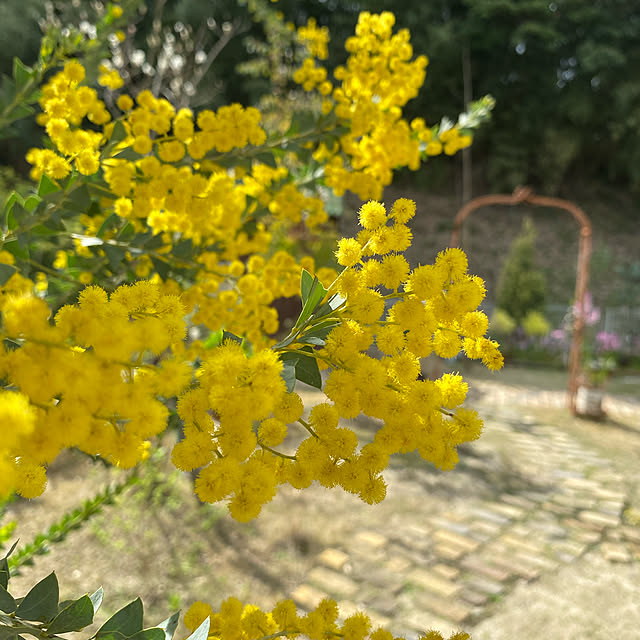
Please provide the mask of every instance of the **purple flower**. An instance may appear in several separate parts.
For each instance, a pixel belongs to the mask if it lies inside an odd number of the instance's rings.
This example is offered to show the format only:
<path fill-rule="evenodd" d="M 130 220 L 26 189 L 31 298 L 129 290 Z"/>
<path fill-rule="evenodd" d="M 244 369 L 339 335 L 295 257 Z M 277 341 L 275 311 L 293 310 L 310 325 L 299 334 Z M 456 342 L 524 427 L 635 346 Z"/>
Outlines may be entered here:
<path fill-rule="evenodd" d="M 621 341 L 616 333 L 612 332 L 600 331 L 602 332 L 597 333 L 596 338 L 597 347 L 602 350 L 607 351 L 614 351 L 618 350 L 621 346 Z"/>
<path fill-rule="evenodd" d="M 590 293 L 586 292 L 583 299 L 582 310 L 577 303 L 574 306 L 574 314 L 577 316 L 582 315 L 585 325 L 590 326 L 594 326 L 600 319 L 600 308 L 593 305 L 592 297 Z"/>

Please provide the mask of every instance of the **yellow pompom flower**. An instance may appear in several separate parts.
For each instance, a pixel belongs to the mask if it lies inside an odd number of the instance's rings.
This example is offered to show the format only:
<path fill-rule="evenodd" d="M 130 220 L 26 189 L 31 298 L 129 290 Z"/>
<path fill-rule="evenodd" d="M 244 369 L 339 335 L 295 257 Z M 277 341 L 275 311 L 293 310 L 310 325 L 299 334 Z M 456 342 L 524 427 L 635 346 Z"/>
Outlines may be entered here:
<path fill-rule="evenodd" d="M 360 225 L 366 229 L 373 230 L 386 224 L 387 220 L 387 214 L 384 205 L 378 202 L 373 201 L 369 201 L 361 207 L 358 213 Z"/>
<path fill-rule="evenodd" d="M 200 601 L 195 601 L 189 608 L 185 614 L 183 621 L 185 626 L 191 631 L 195 631 L 206 618 L 213 615 L 213 610 L 210 605 Z"/>
<path fill-rule="evenodd" d="M 16 469 L 16 492 L 23 497 L 29 499 L 39 496 L 43 493 L 46 487 L 47 481 L 45 469 L 41 465 L 33 464 L 26 461 L 22 460 L 18 462 Z"/>
<path fill-rule="evenodd" d="M 414 201 L 406 198 L 400 198 L 393 203 L 390 215 L 397 223 L 406 224 L 410 219 L 414 217 L 416 209 L 416 205 Z"/>
<path fill-rule="evenodd" d="M 359 263 L 362 258 L 362 247 L 356 239 L 352 238 L 342 238 L 338 244 L 338 249 L 335 253 L 338 263 L 343 266 L 350 267 Z"/>

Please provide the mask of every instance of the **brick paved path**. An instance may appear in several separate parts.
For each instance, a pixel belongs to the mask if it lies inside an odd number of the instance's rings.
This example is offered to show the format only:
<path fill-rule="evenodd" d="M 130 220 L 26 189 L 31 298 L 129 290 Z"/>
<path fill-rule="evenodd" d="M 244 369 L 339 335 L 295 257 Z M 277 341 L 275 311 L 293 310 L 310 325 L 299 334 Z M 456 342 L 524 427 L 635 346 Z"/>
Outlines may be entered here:
<path fill-rule="evenodd" d="M 488 401 L 498 408 L 486 422 L 485 437 L 461 454 L 461 462 L 453 481 L 451 499 L 442 501 L 444 508 L 436 516 L 421 517 L 419 510 L 380 520 L 354 518 L 354 524 L 334 543 L 317 553 L 311 569 L 291 594 L 301 608 L 311 608 L 326 594 L 337 599 L 345 615 L 360 608 L 374 614 L 374 621 L 410 638 L 431 627 L 446 629 L 471 626 L 490 615 L 496 602 L 506 597 L 519 583 L 535 581 L 543 574 L 580 561 L 587 551 L 598 553 L 609 563 L 640 563 L 640 527 L 624 524 L 622 515 L 629 502 L 623 477 L 615 472 L 611 462 L 558 427 L 511 415 L 500 409 L 514 401 L 514 390 L 501 389 Z M 392 492 L 389 502 L 403 492 L 414 492 L 418 505 L 421 491 L 430 500 L 433 474 L 416 468 L 409 477 L 399 469 L 392 470 L 388 481 Z M 475 478 L 483 478 L 498 491 L 456 495 L 456 483 L 473 482 Z M 560 406 L 564 394 L 520 396 L 521 400 Z M 495 445 L 498 441 L 509 465 L 497 470 Z M 493 482 L 494 473 L 501 473 L 501 482 Z"/>

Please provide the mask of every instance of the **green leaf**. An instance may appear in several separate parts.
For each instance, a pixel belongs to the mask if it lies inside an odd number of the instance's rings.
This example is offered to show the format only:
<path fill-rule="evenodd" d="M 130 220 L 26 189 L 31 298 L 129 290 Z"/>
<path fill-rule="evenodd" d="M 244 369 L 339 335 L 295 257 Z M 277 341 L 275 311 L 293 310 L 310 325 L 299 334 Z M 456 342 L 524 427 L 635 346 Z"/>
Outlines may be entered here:
<path fill-rule="evenodd" d="M 136 599 L 118 611 L 101 626 L 97 633 L 97 637 L 101 637 L 111 633 L 119 633 L 126 637 L 132 636 L 142 630 L 143 624 L 143 606 L 140 597 Z"/>
<path fill-rule="evenodd" d="M 6 215 L 16 202 L 24 206 L 24 201 L 21 195 L 17 191 L 13 191 L 8 197 L 4 205 L 3 211 Z"/>
<path fill-rule="evenodd" d="M 150 628 L 141 631 L 135 634 L 128 639 L 130 640 L 165 640 L 165 630 L 158 628 Z"/>
<path fill-rule="evenodd" d="M 44 174 L 43 174 L 40 180 L 37 192 L 39 196 L 43 197 L 49 194 L 54 193 L 60 190 L 59 186 Z"/>
<path fill-rule="evenodd" d="M 211 333 L 207 338 L 204 343 L 204 348 L 209 349 L 216 348 L 222 344 L 224 329 L 219 330 Z"/>
<path fill-rule="evenodd" d="M 273 153 L 268 151 L 267 151 L 257 153 L 254 157 L 254 160 L 264 164 L 273 168 L 277 168 L 277 164 Z"/>
<path fill-rule="evenodd" d="M 47 627 L 47 632 L 49 635 L 54 634 L 66 633 L 72 631 L 79 631 L 92 624 L 94 615 L 94 609 L 92 601 L 88 595 L 85 595 L 74 601 L 62 610 L 58 614 Z"/>
<path fill-rule="evenodd" d="M 296 375 L 296 364 L 298 361 L 296 354 L 288 353 L 280 354 L 280 357 L 283 362 L 283 370 L 282 368 L 281 376 L 285 382 L 286 388 L 288 393 L 292 393 L 295 387 Z"/>
<path fill-rule="evenodd" d="M 308 298 L 312 288 L 314 280 L 313 276 L 304 268 L 301 274 L 301 297 L 303 305 L 305 304 Z"/>
<path fill-rule="evenodd" d="M 89 596 L 92 603 L 94 616 L 95 616 L 101 605 L 103 600 L 104 592 L 102 587 L 99 587 L 99 589 Z"/>
<path fill-rule="evenodd" d="M 0 585 L 0 611 L 7 613 L 13 613 L 16 609 L 17 604 L 15 600 L 9 593 L 4 586 Z"/>
<path fill-rule="evenodd" d="M 294 327 L 299 327 L 309 318 L 316 308 L 326 295 L 327 291 L 316 276 L 313 280 L 312 284 L 308 292 L 307 297 L 304 303 L 302 311 Z M 305 293 L 306 286 L 301 284 L 301 290 Z"/>
<path fill-rule="evenodd" d="M 298 352 L 299 358 L 295 366 L 296 378 L 302 382 L 318 389 L 322 389 L 322 379 L 316 359 L 310 356 L 305 356 L 302 352 Z M 311 347 L 305 348 L 301 351 L 311 351 Z"/>
<path fill-rule="evenodd" d="M 34 194 L 27 197 L 24 201 L 24 207 L 29 213 L 33 213 L 42 199 L 38 196 Z"/>
<path fill-rule="evenodd" d="M 179 621 L 180 612 L 178 611 L 162 622 L 158 626 L 158 628 L 163 630 L 165 635 L 164 640 L 172 640 L 173 636 L 178 625 Z"/>
<path fill-rule="evenodd" d="M 32 588 L 19 605 L 16 610 L 16 616 L 26 620 L 36 620 L 45 622 L 55 617 L 58 610 L 59 591 L 58 582 L 55 573 L 52 572 Z"/>
<path fill-rule="evenodd" d="M 297 339 L 297 342 L 319 346 L 323 346 L 329 333 L 336 327 L 340 325 L 340 321 L 328 320 L 327 321 L 321 322 L 313 326 L 313 330 L 305 332 L 302 336 Z"/>
<path fill-rule="evenodd" d="M 168 276 L 170 269 L 170 265 L 165 261 L 158 258 L 154 256 L 150 256 L 152 262 L 156 271 L 162 280 L 166 280 Z"/>
<path fill-rule="evenodd" d="M 8 562 L 8 558 L 15 549 L 18 543 L 17 540 L 11 547 L 4 557 L 0 561 L 0 585 L 6 590 L 8 587 L 8 581 L 10 576 Z"/>
<path fill-rule="evenodd" d="M 10 627 L 6 627 L 0 624 L 0 640 L 18 640 L 21 638 L 18 634 L 16 630 Z"/>
<path fill-rule="evenodd" d="M 138 153 L 134 151 L 133 147 L 127 147 L 114 153 L 114 157 L 120 159 L 131 161 L 139 160 L 142 156 Z"/>
<path fill-rule="evenodd" d="M 17 91 L 21 91 L 30 80 L 33 74 L 33 70 L 25 65 L 18 57 L 14 57 L 13 62 L 13 77 L 15 81 Z"/>
<path fill-rule="evenodd" d="M 126 249 L 122 247 L 112 245 L 105 243 L 102 247 L 108 259 L 110 267 L 115 272 L 121 264 L 126 254 Z"/>
<path fill-rule="evenodd" d="M 89 190 L 86 184 L 85 183 L 70 193 L 65 202 L 66 208 L 79 213 L 86 213 L 90 207 L 92 202 Z"/>
<path fill-rule="evenodd" d="M 22 103 L 17 105 L 12 109 L 10 113 L 12 120 L 18 120 L 29 116 L 36 112 L 32 106 Z"/>
<path fill-rule="evenodd" d="M 112 147 L 116 145 L 127 137 L 127 132 L 125 127 L 122 121 L 118 120 L 115 124 L 113 129 L 112 134 L 109 140 L 109 146 Z"/>
<path fill-rule="evenodd" d="M 108 216 L 107 216 L 101 225 L 96 234 L 97 238 L 103 238 L 105 233 L 110 229 L 116 227 L 120 219 L 115 213 L 112 213 Z"/>
<path fill-rule="evenodd" d="M 195 631 L 184 640 L 207 640 L 210 626 L 210 618 L 208 615 L 205 619 Z"/>
<path fill-rule="evenodd" d="M 25 260 L 29 260 L 29 252 L 28 248 L 26 248 L 16 240 L 12 240 L 7 242 L 3 245 L 3 249 L 9 252 L 16 257 Z"/>
<path fill-rule="evenodd" d="M 191 239 L 183 240 L 173 246 L 172 253 L 175 257 L 185 259 L 191 257 L 193 250 L 193 243 Z"/>
<path fill-rule="evenodd" d="M 138 242 L 138 236 L 134 238 L 132 243 L 137 245 L 139 244 L 143 246 L 147 250 L 154 250 L 161 247 L 165 244 L 162 232 L 155 235 L 148 236 L 146 240 Z"/>
<path fill-rule="evenodd" d="M 315 318 L 320 318 L 325 315 L 329 315 L 343 304 L 347 299 L 339 294 L 334 294 L 328 301 L 317 309 L 314 314 Z"/>
<path fill-rule="evenodd" d="M 11 277 L 13 275 L 17 272 L 17 268 L 15 266 L 7 264 L 0 264 L 0 285 L 4 285 Z"/>

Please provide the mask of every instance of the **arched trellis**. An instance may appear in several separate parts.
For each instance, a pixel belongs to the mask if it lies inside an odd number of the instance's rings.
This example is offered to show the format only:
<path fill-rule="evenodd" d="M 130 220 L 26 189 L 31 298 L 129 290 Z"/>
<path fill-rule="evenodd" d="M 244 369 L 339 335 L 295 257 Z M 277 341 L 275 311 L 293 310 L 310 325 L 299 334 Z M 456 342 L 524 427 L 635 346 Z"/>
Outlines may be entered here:
<path fill-rule="evenodd" d="M 584 299 L 588 283 L 592 233 L 591 223 L 583 210 L 572 202 L 560 199 L 535 195 L 529 187 L 519 187 L 510 195 L 503 195 L 497 194 L 478 197 L 471 200 L 459 210 L 455 218 L 451 241 L 451 246 L 458 246 L 461 228 L 463 223 L 473 211 L 482 207 L 498 204 L 507 205 L 529 204 L 546 207 L 551 207 L 565 210 L 571 213 L 580 226 L 575 295 L 575 307 L 578 312 L 574 314 L 574 321 L 569 358 L 569 380 L 568 384 L 569 406 L 572 413 L 576 414 L 576 395 L 579 384 L 580 367 L 580 356 L 582 343 L 584 323 Z"/>

